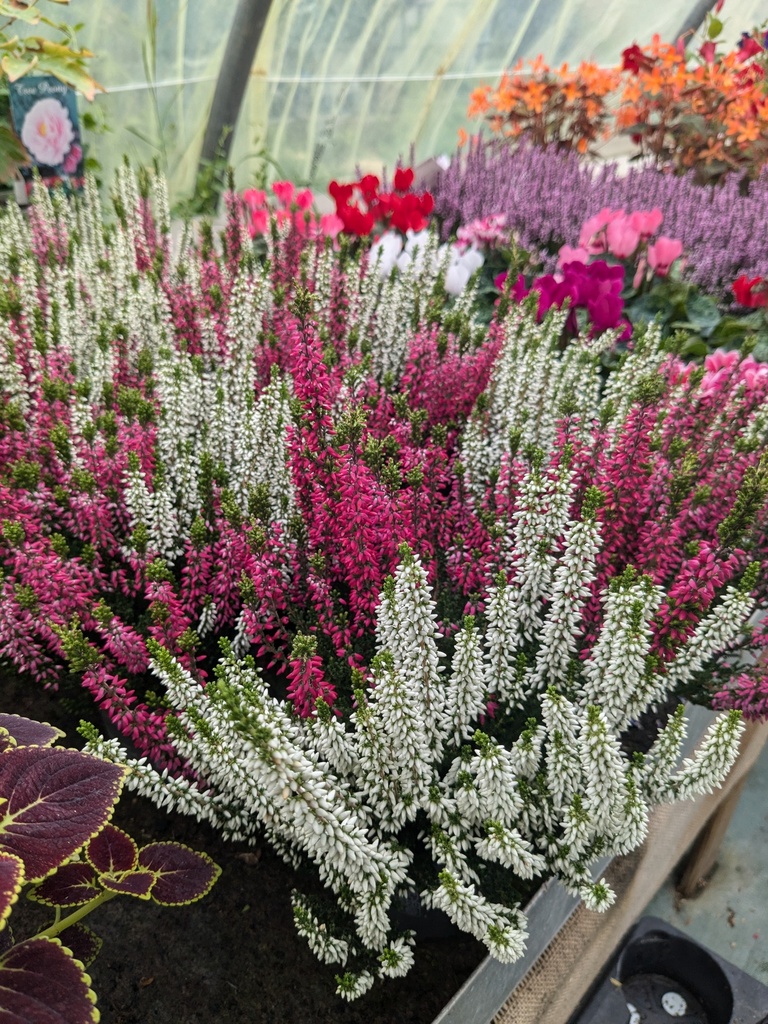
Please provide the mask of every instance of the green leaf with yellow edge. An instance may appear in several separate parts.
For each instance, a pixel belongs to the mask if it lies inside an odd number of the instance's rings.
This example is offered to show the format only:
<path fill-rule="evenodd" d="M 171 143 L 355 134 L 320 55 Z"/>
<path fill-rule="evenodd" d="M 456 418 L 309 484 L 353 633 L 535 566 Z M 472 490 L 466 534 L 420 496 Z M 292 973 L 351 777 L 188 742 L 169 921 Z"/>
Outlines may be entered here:
<path fill-rule="evenodd" d="M 3 70 L 11 82 L 16 81 L 33 70 L 38 65 L 38 58 L 34 56 L 30 58 L 21 58 L 12 53 L 7 53 L 3 56 L 1 64 Z"/>
<path fill-rule="evenodd" d="M 76 60 L 67 60 L 61 56 L 41 51 L 38 57 L 37 70 L 41 73 L 52 75 L 64 83 L 71 86 L 79 91 L 90 101 L 95 97 L 96 91 L 104 91 L 102 86 L 93 79 Z"/>

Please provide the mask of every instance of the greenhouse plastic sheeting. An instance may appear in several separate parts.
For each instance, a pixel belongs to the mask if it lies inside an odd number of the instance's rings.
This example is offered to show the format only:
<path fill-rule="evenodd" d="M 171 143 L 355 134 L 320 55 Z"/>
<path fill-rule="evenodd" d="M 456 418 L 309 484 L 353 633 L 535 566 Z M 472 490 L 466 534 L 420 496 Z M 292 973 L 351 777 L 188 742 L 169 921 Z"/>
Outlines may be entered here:
<path fill-rule="evenodd" d="M 350 175 L 356 168 L 379 170 L 415 145 L 417 159 L 452 151 L 465 117 L 469 92 L 483 82 L 493 83 L 504 68 L 542 53 L 550 65 L 590 58 L 607 65 L 617 63 L 621 49 L 634 41 L 647 42 L 655 31 L 672 40 L 703 6 L 695 0 L 635 3 L 619 0 L 273 0 L 256 49 L 232 142 L 231 159 L 240 186 L 253 180 L 266 152 L 273 162 L 271 172 L 324 188 L 331 177 Z M 73 0 L 65 16 L 83 25 L 78 40 L 96 53 L 92 71 L 108 92 L 94 101 L 104 108 L 111 133 L 94 141 L 94 151 L 107 174 L 124 153 L 142 163 L 157 158 L 168 173 L 176 197 L 192 190 L 216 83 L 222 67 L 238 0 Z M 732 0 L 731 22 L 744 29 L 765 16 L 765 4 Z M 155 31 L 150 25 L 153 8 L 157 16 Z"/>

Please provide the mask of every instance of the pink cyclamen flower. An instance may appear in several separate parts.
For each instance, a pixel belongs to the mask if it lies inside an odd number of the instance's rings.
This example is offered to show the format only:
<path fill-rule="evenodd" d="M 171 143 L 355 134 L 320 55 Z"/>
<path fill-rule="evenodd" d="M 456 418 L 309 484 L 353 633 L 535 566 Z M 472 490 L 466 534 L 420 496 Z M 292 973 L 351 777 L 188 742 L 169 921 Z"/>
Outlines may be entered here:
<path fill-rule="evenodd" d="M 320 219 L 319 225 L 321 234 L 334 240 L 344 229 L 344 222 L 336 213 L 323 215 Z"/>
<path fill-rule="evenodd" d="M 305 189 L 295 194 L 295 202 L 300 210 L 307 210 L 313 205 L 314 199 L 313 192 L 309 189 Z"/>
<path fill-rule="evenodd" d="M 82 149 L 79 145 L 75 144 L 71 148 L 62 165 L 62 169 L 65 174 L 74 174 L 77 170 L 83 155 Z"/>
<path fill-rule="evenodd" d="M 653 236 L 658 230 L 663 220 L 663 212 L 657 207 L 650 211 L 637 211 L 632 213 L 629 218 L 631 224 L 634 229 L 638 231 L 642 240 L 646 240 Z"/>
<path fill-rule="evenodd" d="M 251 211 L 255 211 L 261 209 L 266 206 L 267 199 L 266 192 L 253 188 L 244 190 L 242 196 L 243 200 Z"/>
<path fill-rule="evenodd" d="M 579 238 L 579 247 L 585 247 L 591 255 L 603 254 L 607 248 L 605 229 L 609 223 L 618 218 L 624 217 L 624 210 L 615 210 L 605 207 L 583 224 Z"/>
<path fill-rule="evenodd" d="M 627 258 L 635 252 L 640 241 L 640 232 L 631 224 L 631 218 L 621 217 L 613 220 L 607 225 L 606 232 L 608 248 L 613 255 L 620 259 Z"/>
<path fill-rule="evenodd" d="M 672 239 L 661 235 L 656 242 L 649 246 L 647 256 L 649 265 L 658 276 L 666 276 L 672 264 L 682 253 L 683 249 L 682 242 L 678 239 Z"/>
<path fill-rule="evenodd" d="M 285 207 L 289 206 L 294 197 L 295 191 L 295 187 L 290 181 L 281 181 L 272 183 L 272 189 L 279 202 Z"/>
<path fill-rule="evenodd" d="M 257 209 L 252 212 L 250 223 L 248 225 L 249 237 L 254 238 L 258 235 L 266 234 L 269 224 L 269 215 L 267 209 Z"/>
<path fill-rule="evenodd" d="M 557 265 L 561 267 L 573 262 L 587 264 L 590 255 L 587 249 L 583 247 L 572 247 L 566 244 L 562 246 L 559 250 Z"/>
<path fill-rule="evenodd" d="M 67 110 L 60 101 L 52 97 L 47 97 L 36 102 L 27 114 L 23 126 L 21 136 L 23 144 L 38 164 L 53 167 L 60 166 L 71 147 L 74 137 L 74 130 Z"/>

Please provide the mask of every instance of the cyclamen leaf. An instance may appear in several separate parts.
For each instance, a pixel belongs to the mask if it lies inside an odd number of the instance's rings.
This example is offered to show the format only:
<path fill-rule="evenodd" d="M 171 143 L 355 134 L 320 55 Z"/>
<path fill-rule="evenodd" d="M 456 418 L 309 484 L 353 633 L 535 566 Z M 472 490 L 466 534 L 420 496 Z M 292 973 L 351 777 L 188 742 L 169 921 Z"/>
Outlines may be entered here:
<path fill-rule="evenodd" d="M 113 875 L 105 873 L 99 876 L 99 880 L 104 888 L 117 893 L 134 896 L 141 899 L 148 899 L 157 876 L 150 870 L 140 868 L 133 871 Z"/>
<path fill-rule="evenodd" d="M 0 928 L 2 928 L 11 911 L 11 907 L 15 903 L 24 881 L 24 864 L 20 858 L 8 853 L 0 853 Z"/>
<path fill-rule="evenodd" d="M 83 862 L 73 862 L 62 866 L 52 875 L 44 879 L 29 895 L 29 899 L 48 906 L 69 907 L 83 905 L 100 894 L 101 890 L 96 881 L 96 877 L 91 865 Z"/>
<path fill-rule="evenodd" d="M 14 946 L 0 960 L 0 994 L 3 1024 L 29 1024 L 33 1022 L 48 1024 L 89 1024 L 100 1019 L 95 1004 L 96 997 L 90 987 L 90 979 L 73 957 L 57 940 L 45 938 L 33 938 Z"/>
<path fill-rule="evenodd" d="M 73 750 L 27 747 L 8 750 L 0 758 L 0 799 L 7 801 L 0 808 L 0 849 L 21 857 L 28 881 L 40 880 L 68 859 L 104 826 L 118 798 L 125 773 L 123 768 Z"/>
<path fill-rule="evenodd" d="M 0 729 L 5 731 L 13 738 L 17 747 L 49 747 L 65 735 L 62 731 L 48 724 L 29 719 L 16 715 L 0 713 Z"/>
<path fill-rule="evenodd" d="M 126 833 L 112 824 L 108 822 L 99 833 L 90 840 L 86 847 L 84 852 L 87 859 L 99 873 L 119 873 L 132 870 L 138 862 L 138 847 L 134 840 Z"/>
<path fill-rule="evenodd" d="M 198 900 L 210 890 L 221 873 L 220 867 L 207 855 L 193 850 L 181 844 L 160 842 L 148 845 L 139 851 L 139 864 L 156 873 L 157 879 L 151 893 L 152 899 L 162 905 L 170 906 L 187 904 Z"/>
<path fill-rule="evenodd" d="M 61 931 L 58 937 L 63 946 L 67 948 L 76 960 L 81 962 L 85 968 L 89 967 L 100 951 L 103 944 L 101 939 L 87 926 L 79 922 Z"/>

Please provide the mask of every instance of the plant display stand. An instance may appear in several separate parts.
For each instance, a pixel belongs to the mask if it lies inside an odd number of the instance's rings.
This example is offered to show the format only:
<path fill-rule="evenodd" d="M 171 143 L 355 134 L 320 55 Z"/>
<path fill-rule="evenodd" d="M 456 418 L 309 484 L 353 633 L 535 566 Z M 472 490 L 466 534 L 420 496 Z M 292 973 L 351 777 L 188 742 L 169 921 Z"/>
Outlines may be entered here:
<path fill-rule="evenodd" d="M 561 1024 L 566 1024 L 620 941 L 678 863 L 706 828 L 708 836 L 723 835 L 725 815 L 729 817 L 742 785 L 768 737 L 768 724 L 747 724 L 738 759 L 722 788 L 707 796 L 680 804 L 659 806 L 651 816 L 648 835 L 642 847 L 632 853 L 597 865 L 594 877 L 605 876 L 618 896 L 615 904 L 604 914 L 590 912 L 558 884 L 547 883 L 528 905 L 529 939 L 526 955 L 511 966 L 486 958 L 432 1024 Z M 704 708 L 689 709 L 689 737 L 685 755 L 689 757 L 714 716 Z M 712 841 L 703 845 L 711 868 L 716 852 Z M 692 861 L 694 875 L 706 864 L 701 857 Z"/>

